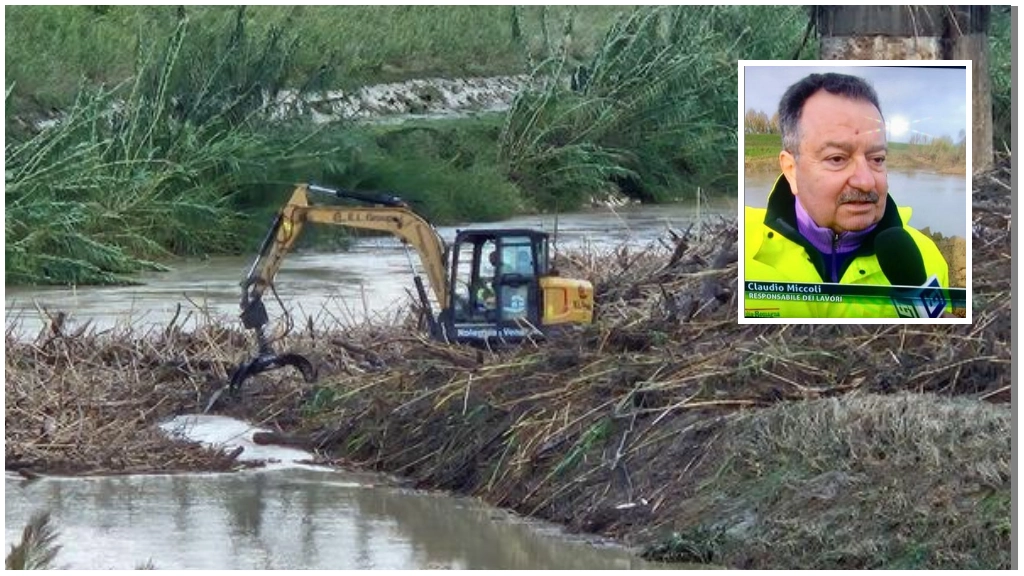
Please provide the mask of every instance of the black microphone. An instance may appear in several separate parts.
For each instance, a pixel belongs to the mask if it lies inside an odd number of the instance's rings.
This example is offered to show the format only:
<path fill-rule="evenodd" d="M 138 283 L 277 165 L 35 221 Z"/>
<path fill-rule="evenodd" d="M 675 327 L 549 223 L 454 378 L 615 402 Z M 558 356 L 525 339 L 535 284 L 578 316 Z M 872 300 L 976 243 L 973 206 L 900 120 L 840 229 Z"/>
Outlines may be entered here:
<path fill-rule="evenodd" d="M 874 242 L 875 251 L 882 271 L 890 283 L 895 286 L 921 286 L 928 281 L 923 258 L 916 243 L 907 231 L 903 227 L 886 229 L 877 235 Z"/>
<path fill-rule="evenodd" d="M 946 307 L 946 299 L 936 276 L 928 277 L 922 254 L 915 241 L 903 227 L 886 229 L 877 235 L 874 242 L 875 251 L 881 270 L 891 285 L 898 287 L 914 287 L 912 288 L 895 288 L 891 297 L 899 318 L 938 318 Z"/>

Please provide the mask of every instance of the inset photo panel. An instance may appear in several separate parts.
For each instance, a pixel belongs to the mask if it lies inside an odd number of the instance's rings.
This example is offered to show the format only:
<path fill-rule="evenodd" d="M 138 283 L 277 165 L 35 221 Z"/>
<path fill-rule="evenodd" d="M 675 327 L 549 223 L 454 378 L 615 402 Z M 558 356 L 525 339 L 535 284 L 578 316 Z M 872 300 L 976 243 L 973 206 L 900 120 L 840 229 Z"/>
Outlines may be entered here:
<path fill-rule="evenodd" d="M 862 324 L 903 323 L 964 324 L 971 323 L 971 69 L 969 61 L 739 61 L 739 212 L 739 323 L 839 323 Z"/>

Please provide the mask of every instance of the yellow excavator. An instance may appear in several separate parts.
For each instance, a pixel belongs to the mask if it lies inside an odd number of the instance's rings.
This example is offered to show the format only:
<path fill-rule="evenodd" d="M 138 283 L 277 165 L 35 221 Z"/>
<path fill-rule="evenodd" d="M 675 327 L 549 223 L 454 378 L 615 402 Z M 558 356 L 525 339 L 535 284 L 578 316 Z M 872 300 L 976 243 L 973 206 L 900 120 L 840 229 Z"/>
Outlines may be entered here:
<path fill-rule="evenodd" d="M 276 354 L 265 330 L 269 319 L 262 297 L 307 224 L 333 225 L 391 233 L 416 250 L 432 291 L 437 313 L 419 273 L 413 279 L 431 337 L 441 341 L 492 346 L 518 342 L 528 338 L 540 338 L 560 327 L 591 323 L 594 311 L 593 288 L 589 281 L 559 277 L 550 267 L 548 234 L 532 229 L 471 229 L 458 231 L 452 245 L 448 247 L 433 225 L 411 209 L 401 198 L 391 195 L 341 190 L 310 184 L 299 184 L 276 216 L 241 286 L 240 316 L 244 327 L 255 331 L 258 348 L 256 357 L 238 366 L 230 377 L 229 389 L 237 389 L 246 378 L 274 368 L 286 366 L 297 368 L 308 382 L 316 379 L 316 369 L 308 359 L 295 353 Z M 351 202 L 348 204 L 311 204 L 312 196 Z"/>

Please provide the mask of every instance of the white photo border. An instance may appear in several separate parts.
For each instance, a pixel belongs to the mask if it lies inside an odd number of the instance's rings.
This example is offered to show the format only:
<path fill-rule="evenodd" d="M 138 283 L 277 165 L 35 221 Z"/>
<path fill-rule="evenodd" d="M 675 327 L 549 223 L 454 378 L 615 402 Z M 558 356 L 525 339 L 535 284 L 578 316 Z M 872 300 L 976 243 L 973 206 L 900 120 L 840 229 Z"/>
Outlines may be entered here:
<path fill-rule="evenodd" d="M 737 144 L 738 200 L 737 205 L 737 318 L 738 324 L 911 324 L 973 324 L 973 279 L 972 186 L 973 160 L 972 156 L 973 128 L 972 60 L 737 60 L 738 89 Z M 745 194 L 745 144 L 744 117 L 745 111 L 744 74 L 746 67 L 826 67 L 833 68 L 856 67 L 964 67 L 966 74 L 966 125 L 965 129 L 966 163 L 965 167 L 966 271 L 966 317 L 962 318 L 767 318 L 745 317 L 744 265 L 745 261 L 744 222 Z"/>

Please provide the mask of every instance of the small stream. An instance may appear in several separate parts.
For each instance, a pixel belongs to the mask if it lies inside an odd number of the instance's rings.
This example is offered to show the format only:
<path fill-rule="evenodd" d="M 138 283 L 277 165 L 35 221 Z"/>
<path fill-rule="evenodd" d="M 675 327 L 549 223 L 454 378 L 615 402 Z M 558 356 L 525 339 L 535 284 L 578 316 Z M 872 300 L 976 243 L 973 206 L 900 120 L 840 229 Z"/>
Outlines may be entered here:
<path fill-rule="evenodd" d="M 208 444 L 245 447 L 241 458 L 269 460 L 267 467 L 229 474 L 190 474 L 72 478 L 49 477 L 28 482 L 13 474 L 5 475 L 5 546 L 9 550 L 33 511 L 49 509 L 61 548 L 54 567 L 74 569 L 130 569 L 149 562 L 158 569 L 625 569 L 667 567 L 638 559 L 631 551 L 599 538 L 570 535 L 553 525 L 523 518 L 488 506 L 476 500 L 408 489 L 382 475 L 334 470 L 302 463 L 312 455 L 290 448 L 254 445 L 250 440 L 254 429 L 243 422 L 220 416 L 186 416 L 164 425 L 167 430 Z"/>

